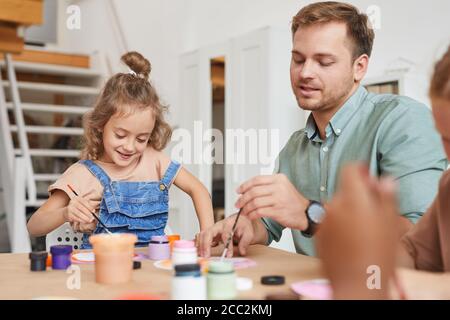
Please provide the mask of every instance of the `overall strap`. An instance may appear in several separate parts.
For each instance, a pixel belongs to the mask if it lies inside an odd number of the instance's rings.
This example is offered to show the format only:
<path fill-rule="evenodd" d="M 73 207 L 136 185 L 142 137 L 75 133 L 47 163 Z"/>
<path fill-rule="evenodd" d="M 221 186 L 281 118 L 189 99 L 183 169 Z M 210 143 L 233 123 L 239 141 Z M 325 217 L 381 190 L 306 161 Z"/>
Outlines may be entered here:
<path fill-rule="evenodd" d="M 171 188 L 170 187 L 175 177 L 181 166 L 181 164 L 176 161 L 172 160 L 169 165 L 161 181 L 167 188 Z"/>
<path fill-rule="evenodd" d="M 111 185 L 111 180 L 104 170 L 100 166 L 96 164 L 91 160 L 80 160 L 79 163 L 85 165 L 88 169 L 101 183 L 104 189 L 103 194 L 103 199 L 104 200 L 109 212 L 116 212 L 120 210 L 119 206 L 115 198 Z"/>
<path fill-rule="evenodd" d="M 109 177 L 106 173 L 100 166 L 96 164 L 91 160 L 81 160 L 78 162 L 86 166 L 91 173 L 99 180 L 104 188 L 110 186 L 111 179 Z"/>

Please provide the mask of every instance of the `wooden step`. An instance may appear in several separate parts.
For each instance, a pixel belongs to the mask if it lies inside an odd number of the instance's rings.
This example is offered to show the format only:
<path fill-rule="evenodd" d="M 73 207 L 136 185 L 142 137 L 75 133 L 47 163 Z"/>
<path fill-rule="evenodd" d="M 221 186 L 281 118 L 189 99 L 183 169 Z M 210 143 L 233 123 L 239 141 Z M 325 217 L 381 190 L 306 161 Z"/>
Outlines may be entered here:
<path fill-rule="evenodd" d="M 47 134 L 70 135 L 76 135 L 81 136 L 84 132 L 83 128 L 73 127 L 64 127 L 42 126 L 25 126 L 25 131 L 26 133 Z M 18 130 L 16 125 L 12 125 L 10 126 L 11 132 L 17 132 Z"/>
<path fill-rule="evenodd" d="M 13 61 L 13 66 L 16 72 L 16 73 L 25 72 L 36 74 L 36 73 L 43 74 L 56 75 L 60 76 L 69 77 L 97 78 L 102 76 L 101 72 L 97 70 L 86 68 L 52 64 L 32 62 L 20 61 Z M 0 63 L 0 68 L 6 69 L 6 65 L 3 59 Z"/>
<path fill-rule="evenodd" d="M 13 61 L 22 61 L 39 63 L 66 66 L 84 68 L 90 68 L 90 55 L 73 54 L 40 50 L 25 49 L 19 54 L 12 55 Z"/>
<path fill-rule="evenodd" d="M 79 158 L 80 154 L 80 150 L 66 149 L 29 149 L 30 156 L 37 157 L 47 157 L 66 158 L 64 157 L 71 158 Z M 16 156 L 20 156 L 23 152 L 19 149 L 15 149 L 14 151 Z"/>
<path fill-rule="evenodd" d="M 63 105 L 42 104 L 32 103 L 21 103 L 21 108 L 25 111 L 33 111 L 53 113 L 79 114 L 83 114 L 93 109 L 92 108 L 83 106 Z M 13 110 L 13 106 L 12 102 L 8 102 L 6 105 L 9 110 Z"/>
<path fill-rule="evenodd" d="M 0 20 L 3 21 L 18 25 L 22 25 L 43 24 L 43 0 L 2 0 L 0 3 Z"/>
<path fill-rule="evenodd" d="M 52 182 L 57 180 L 61 175 L 62 174 L 34 174 L 34 178 L 36 182 Z"/>
<path fill-rule="evenodd" d="M 18 86 L 19 90 L 34 91 L 54 93 L 64 94 L 71 95 L 82 95 L 95 96 L 100 93 L 100 89 L 91 87 L 84 86 L 68 85 L 56 84 L 40 83 L 26 82 L 18 81 Z M 4 87 L 9 89 L 10 85 L 9 81 L 2 81 Z"/>

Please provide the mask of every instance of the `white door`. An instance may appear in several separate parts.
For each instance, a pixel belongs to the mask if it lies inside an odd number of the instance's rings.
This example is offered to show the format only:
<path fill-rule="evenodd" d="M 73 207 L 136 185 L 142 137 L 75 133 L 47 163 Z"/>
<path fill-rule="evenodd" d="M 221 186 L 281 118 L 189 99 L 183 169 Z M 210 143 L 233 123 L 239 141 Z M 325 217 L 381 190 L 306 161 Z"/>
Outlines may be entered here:
<path fill-rule="evenodd" d="M 195 51 L 182 55 L 180 62 L 180 104 L 179 109 L 182 115 L 179 120 L 172 137 L 172 142 L 170 146 L 170 153 L 173 158 L 182 163 L 183 166 L 195 176 L 201 179 L 200 174 L 200 165 L 196 163 L 198 159 L 198 143 L 197 139 L 194 135 L 194 122 L 200 120 L 200 97 L 201 93 L 199 80 L 201 71 L 199 55 L 199 51 Z M 197 219 L 192 201 L 188 195 L 176 188 L 172 188 L 170 202 L 172 207 L 169 216 L 169 224 L 172 230 L 180 235 L 184 239 L 193 239 L 198 229 Z"/>

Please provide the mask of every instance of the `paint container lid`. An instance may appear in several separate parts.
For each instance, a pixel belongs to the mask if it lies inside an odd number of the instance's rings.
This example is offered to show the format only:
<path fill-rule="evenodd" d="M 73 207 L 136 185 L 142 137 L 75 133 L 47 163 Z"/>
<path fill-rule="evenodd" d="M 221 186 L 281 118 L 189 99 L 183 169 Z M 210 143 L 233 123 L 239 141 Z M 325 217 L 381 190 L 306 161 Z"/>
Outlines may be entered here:
<path fill-rule="evenodd" d="M 52 255 L 67 255 L 72 253 L 72 246 L 68 245 L 54 245 L 56 246 L 51 246 L 50 251 Z"/>
<path fill-rule="evenodd" d="M 169 241 L 167 237 L 168 236 L 152 236 L 151 239 L 150 243 L 154 243 L 159 244 L 169 243 Z"/>
<path fill-rule="evenodd" d="M 47 260 L 48 254 L 46 251 L 36 251 L 38 252 L 33 252 L 29 253 L 29 259 L 34 260 Z"/>
<path fill-rule="evenodd" d="M 261 284 L 270 285 L 281 285 L 285 283 L 285 278 L 284 276 L 274 275 L 271 275 L 267 276 L 262 276 L 261 279 Z"/>
<path fill-rule="evenodd" d="M 224 262 L 218 261 L 213 261 L 209 263 L 208 268 L 208 273 L 215 273 L 220 274 L 233 273 L 234 271 L 234 267 L 232 263 L 223 261 Z"/>
<path fill-rule="evenodd" d="M 178 240 L 174 242 L 174 248 L 195 248 L 195 244 L 194 241 L 186 240 Z"/>
<path fill-rule="evenodd" d="M 201 274 L 200 272 L 201 268 L 200 264 L 196 263 L 192 264 L 184 264 L 176 265 L 174 266 L 175 272 L 175 276 L 200 276 Z"/>
<path fill-rule="evenodd" d="M 176 265 L 174 266 L 175 272 L 189 272 L 200 271 L 200 264 L 196 263 L 197 264 L 182 264 Z"/>
<path fill-rule="evenodd" d="M 142 264 L 141 263 L 140 261 L 133 261 L 133 269 L 141 269 Z"/>
<path fill-rule="evenodd" d="M 180 235 L 176 234 L 172 234 L 174 235 L 167 235 L 167 239 L 168 237 L 169 242 L 172 241 L 176 241 L 181 239 Z"/>
<path fill-rule="evenodd" d="M 237 277 L 236 280 L 236 289 L 240 291 L 244 291 L 252 289 L 253 285 L 253 283 L 252 279 L 243 277 Z"/>

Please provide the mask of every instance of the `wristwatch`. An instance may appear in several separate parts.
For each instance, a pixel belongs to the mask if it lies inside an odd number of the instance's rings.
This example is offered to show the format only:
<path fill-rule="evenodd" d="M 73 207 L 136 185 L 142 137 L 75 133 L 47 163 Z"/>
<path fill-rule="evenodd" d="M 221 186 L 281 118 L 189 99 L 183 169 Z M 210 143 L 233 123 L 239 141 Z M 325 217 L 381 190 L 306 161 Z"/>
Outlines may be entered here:
<path fill-rule="evenodd" d="M 308 238 L 310 238 L 314 235 L 317 230 L 318 227 L 323 220 L 325 216 L 325 210 L 321 203 L 318 202 L 313 200 L 310 200 L 310 202 L 305 211 L 306 217 L 307 217 L 308 225 L 306 230 L 302 231 L 302 235 Z"/>

